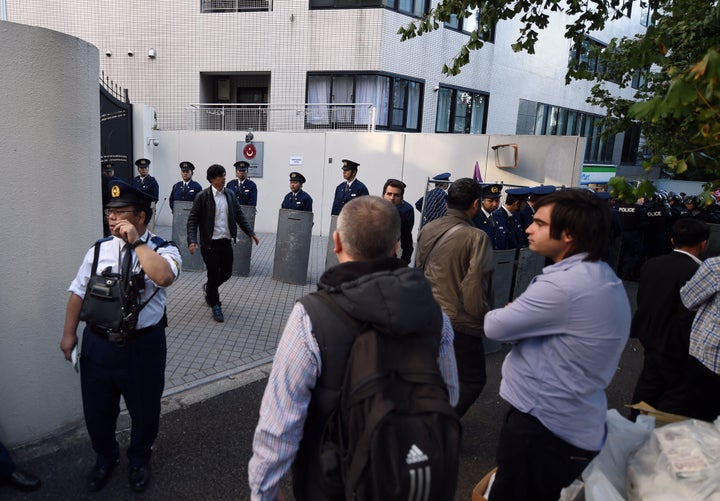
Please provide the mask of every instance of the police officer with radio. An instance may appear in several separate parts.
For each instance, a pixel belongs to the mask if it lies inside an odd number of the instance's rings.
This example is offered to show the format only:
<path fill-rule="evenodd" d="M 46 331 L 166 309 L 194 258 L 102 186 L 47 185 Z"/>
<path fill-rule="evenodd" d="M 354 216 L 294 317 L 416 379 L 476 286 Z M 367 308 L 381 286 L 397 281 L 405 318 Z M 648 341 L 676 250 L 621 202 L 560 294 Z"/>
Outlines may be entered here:
<path fill-rule="evenodd" d="M 127 451 L 130 487 L 137 492 L 145 491 L 151 476 L 149 463 L 153 444 L 158 432 L 166 359 L 166 290 L 177 278 L 182 263 L 178 247 L 147 231 L 147 224 L 152 215 L 151 203 L 158 200 L 118 179 L 110 182 L 110 200 L 104 205 L 111 236 L 100 240 L 87 251 L 76 276 L 70 285 L 63 335 L 60 347 L 69 362 L 74 358 L 74 349 L 78 343 L 77 328 L 80 321 L 87 322 L 83 332 L 80 363 L 83 410 L 88 433 L 97 457 L 86 483 L 90 493 L 102 489 L 119 461 L 119 446 L 115 435 L 121 395 L 124 400 L 132 421 L 130 445 Z"/>

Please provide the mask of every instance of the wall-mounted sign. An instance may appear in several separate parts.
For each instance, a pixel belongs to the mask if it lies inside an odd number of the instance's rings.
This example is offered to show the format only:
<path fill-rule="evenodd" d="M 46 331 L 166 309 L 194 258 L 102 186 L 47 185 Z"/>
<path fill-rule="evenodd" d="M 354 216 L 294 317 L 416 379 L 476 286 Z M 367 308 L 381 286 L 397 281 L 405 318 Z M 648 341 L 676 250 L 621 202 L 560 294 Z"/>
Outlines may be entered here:
<path fill-rule="evenodd" d="M 289 160 L 289 165 L 292 166 L 302 166 L 303 164 L 303 157 L 301 156 L 291 156 Z"/>
<path fill-rule="evenodd" d="M 238 141 L 236 144 L 236 161 L 245 160 L 249 163 L 248 176 L 251 178 L 263 178 L 264 154 L 264 142 L 256 141 L 248 143 L 244 141 Z"/>

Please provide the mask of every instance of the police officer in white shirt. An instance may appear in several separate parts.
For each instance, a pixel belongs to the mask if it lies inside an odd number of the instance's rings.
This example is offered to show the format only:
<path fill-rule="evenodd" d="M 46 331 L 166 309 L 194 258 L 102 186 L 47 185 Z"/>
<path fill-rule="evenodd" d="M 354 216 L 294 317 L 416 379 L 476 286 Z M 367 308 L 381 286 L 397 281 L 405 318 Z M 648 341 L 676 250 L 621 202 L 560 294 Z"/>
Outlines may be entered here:
<path fill-rule="evenodd" d="M 120 398 L 122 394 L 132 421 L 130 445 L 127 451 L 130 487 L 137 492 L 145 491 L 149 481 L 151 449 L 158 432 L 166 359 L 166 288 L 175 281 L 181 268 L 180 252 L 174 244 L 154 235 L 146 229 L 152 214 L 151 203 L 158 200 L 118 179 L 110 182 L 110 198 L 104 209 L 112 236 L 98 241 L 86 254 L 70 287 L 63 336 L 60 346 L 68 362 L 72 359 L 72 352 L 78 342 L 76 331 L 81 318 L 87 323 L 83 332 L 80 364 L 83 408 L 87 428 L 97 459 L 87 481 L 88 491 L 93 492 L 102 489 L 119 461 L 119 447 L 115 435 Z"/>

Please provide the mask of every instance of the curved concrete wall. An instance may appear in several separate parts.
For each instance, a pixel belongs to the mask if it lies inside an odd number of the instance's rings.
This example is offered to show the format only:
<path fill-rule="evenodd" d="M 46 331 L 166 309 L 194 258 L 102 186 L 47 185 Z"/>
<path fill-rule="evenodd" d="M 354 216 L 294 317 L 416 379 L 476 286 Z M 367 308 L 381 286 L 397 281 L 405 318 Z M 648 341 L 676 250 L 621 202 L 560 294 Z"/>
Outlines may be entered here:
<path fill-rule="evenodd" d="M 99 57 L 97 48 L 82 40 L 50 30 L 0 21 L 0 94 L 2 101 L 0 120 L 0 161 L 2 165 L 2 186 L 0 231 L 3 253 L 0 264 L 0 439 L 10 447 L 44 438 L 75 424 L 82 418 L 79 378 L 59 350 L 68 286 L 75 274 L 85 252 L 102 233 L 97 211 L 101 210 L 100 175 L 99 91 L 98 87 Z"/>

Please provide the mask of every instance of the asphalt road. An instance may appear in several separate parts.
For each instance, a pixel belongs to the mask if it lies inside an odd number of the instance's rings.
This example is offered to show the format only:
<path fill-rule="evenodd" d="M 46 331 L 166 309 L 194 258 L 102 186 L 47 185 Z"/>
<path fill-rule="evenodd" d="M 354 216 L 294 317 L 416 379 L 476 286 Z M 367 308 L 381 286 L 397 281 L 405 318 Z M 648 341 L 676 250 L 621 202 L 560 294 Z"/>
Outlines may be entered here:
<path fill-rule="evenodd" d="M 152 462 L 153 478 L 143 497 L 147 499 L 208 500 L 247 499 L 249 495 L 247 483 L 247 465 L 251 455 L 252 437 L 266 380 L 264 378 L 205 399 L 200 391 L 196 392 L 197 403 L 175 402 L 177 409 L 164 414 Z M 74 438 L 63 440 L 61 449 L 20 464 L 21 467 L 41 477 L 44 483 L 40 490 L 32 493 L 19 493 L 6 485 L 0 485 L 0 499 L 17 500 L 133 499 L 139 496 L 129 489 L 127 478 L 127 463 L 123 458 L 106 488 L 90 496 L 86 490 L 86 477 L 94 462 L 94 455 L 86 437 L 76 433 Z M 488 383 L 481 396 L 463 419 L 463 436 L 458 487 L 455 500 L 470 500 L 473 486 L 495 465 L 494 456 L 499 432 L 507 405 L 498 395 L 501 365 L 507 349 L 487 355 Z M 608 407 L 622 409 L 623 405 L 629 403 L 642 363 L 642 352 L 636 340 L 630 340 L 624 352 L 616 374 L 608 390 Z M 122 450 L 126 448 L 130 434 L 125 430 L 118 434 Z M 289 478 L 285 478 L 283 484 L 288 499 L 292 500 Z"/>

